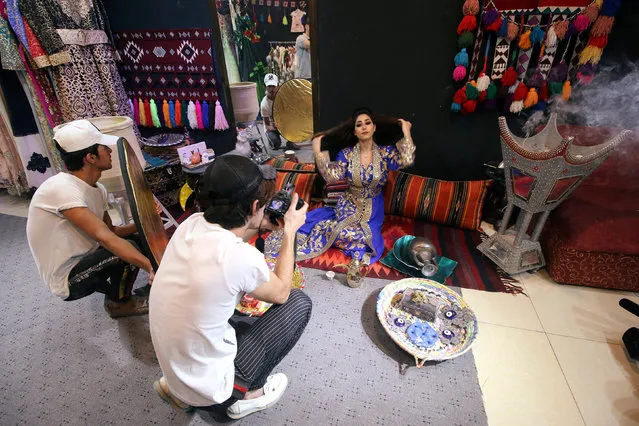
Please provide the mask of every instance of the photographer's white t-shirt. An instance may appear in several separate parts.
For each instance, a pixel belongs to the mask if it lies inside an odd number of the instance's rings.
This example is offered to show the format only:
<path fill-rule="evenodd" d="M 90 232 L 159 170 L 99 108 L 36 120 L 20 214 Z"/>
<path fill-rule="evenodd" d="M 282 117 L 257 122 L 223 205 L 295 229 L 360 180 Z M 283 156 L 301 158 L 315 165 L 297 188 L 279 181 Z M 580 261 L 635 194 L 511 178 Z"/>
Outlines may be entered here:
<path fill-rule="evenodd" d="M 270 279 L 270 271 L 262 253 L 229 231 L 205 220 L 202 213 L 193 215 L 178 227 L 168 245 L 151 288 L 149 319 L 152 340 L 160 366 L 172 393 L 181 400 L 193 406 L 207 406 L 224 402 L 232 395 L 235 371 L 234 362 L 237 351 L 236 333 L 228 322 L 244 293 L 250 293 Z"/>

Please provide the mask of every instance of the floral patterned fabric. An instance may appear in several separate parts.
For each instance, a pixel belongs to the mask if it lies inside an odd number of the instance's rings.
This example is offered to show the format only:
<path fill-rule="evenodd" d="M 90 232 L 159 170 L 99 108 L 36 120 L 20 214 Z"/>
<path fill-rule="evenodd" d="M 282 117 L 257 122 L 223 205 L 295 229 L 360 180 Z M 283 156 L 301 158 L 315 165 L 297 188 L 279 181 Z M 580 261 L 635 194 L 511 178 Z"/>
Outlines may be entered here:
<path fill-rule="evenodd" d="M 1 115 L 0 116 L 0 186 L 6 188 L 11 195 L 20 195 L 28 191 L 28 187 L 25 172 L 21 162 L 20 156 L 11 133 Z"/>
<path fill-rule="evenodd" d="M 336 206 L 316 209 L 308 213 L 305 225 L 301 227 L 298 233 L 297 258 L 303 260 L 319 256 L 331 247 L 339 248 L 349 257 L 359 259 L 365 266 L 375 263 L 384 252 L 384 242 L 381 232 L 384 216 L 384 203 L 382 190 L 388 179 L 388 171 L 410 166 L 414 160 L 413 151 L 400 149 L 394 146 L 381 146 L 373 145 L 373 160 L 367 167 L 361 166 L 361 154 L 359 144 L 352 148 L 347 148 L 339 152 L 336 161 L 332 163 L 319 162 L 320 171 L 328 183 L 344 180 L 349 184 L 349 190 L 342 195 Z M 266 247 L 267 253 L 277 254 L 281 239 L 281 233 L 274 232 L 269 236 Z"/>
<path fill-rule="evenodd" d="M 18 45 L 10 30 L 8 22 L 4 17 L 0 17 L 0 55 L 2 68 L 6 70 L 24 70 L 24 66 L 20 58 L 18 49 Z"/>

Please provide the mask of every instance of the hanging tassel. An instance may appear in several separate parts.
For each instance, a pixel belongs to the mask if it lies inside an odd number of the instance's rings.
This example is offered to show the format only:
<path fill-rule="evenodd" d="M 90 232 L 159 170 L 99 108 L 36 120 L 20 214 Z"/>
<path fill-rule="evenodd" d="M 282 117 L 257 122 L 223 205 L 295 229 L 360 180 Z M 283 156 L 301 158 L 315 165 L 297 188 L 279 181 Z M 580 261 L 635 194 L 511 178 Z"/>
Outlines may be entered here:
<path fill-rule="evenodd" d="M 158 115 L 158 111 L 157 106 L 154 99 L 150 99 L 150 106 L 152 121 L 154 127 L 159 128 L 161 127 L 160 120 Z"/>
<path fill-rule="evenodd" d="M 497 87 L 495 83 L 491 81 L 491 82 L 486 90 L 486 99 L 489 100 L 495 99 L 497 94 Z"/>
<path fill-rule="evenodd" d="M 466 100 L 462 105 L 462 114 L 466 114 L 475 112 L 477 103 L 476 100 Z"/>
<path fill-rule="evenodd" d="M 617 15 L 621 6 L 621 0 L 605 0 L 601 8 L 601 15 L 611 17 Z"/>
<path fill-rule="evenodd" d="M 564 39 L 568 31 L 569 27 L 569 21 L 567 20 L 561 20 L 563 21 L 556 22 L 553 26 L 557 39 L 560 41 Z"/>
<path fill-rule="evenodd" d="M 563 87 L 563 83 L 561 82 L 550 82 L 549 84 L 549 88 L 550 96 L 554 96 L 561 95 Z"/>
<path fill-rule="evenodd" d="M 479 2 L 478 0 L 466 0 L 464 4 L 463 5 L 463 14 L 466 16 L 474 15 L 478 14 L 480 9 Z"/>
<path fill-rule="evenodd" d="M 483 92 L 487 90 L 488 86 L 491 84 L 491 80 L 489 76 L 488 76 L 483 72 L 482 72 L 479 77 L 477 81 L 477 88 L 479 92 Z"/>
<path fill-rule="evenodd" d="M 580 54 L 579 59 L 579 64 L 582 65 L 589 62 L 593 64 L 597 64 L 600 60 L 603 52 L 603 49 L 591 45 L 587 45 Z"/>
<path fill-rule="evenodd" d="M 153 120 L 151 112 L 151 106 L 148 100 L 144 100 L 144 108 L 146 120 L 146 126 L 149 127 L 153 127 Z"/>
<path fill-rule="evenodd" d="M 166 123 L 164 117 L 163 109 L 162 108 L 162 104 L 160 100 L 159 99 L 156 105 L 157 107 L 159 126 L 160 128 L 165 127 L 166 127 Z"/>
<path fill-rule="evenodd" d="M 187 108 L 187 115 L 189 127 L 191 127 L 191 129 L 197 129 L 197 120 L 195 103 L 193 101 L 189 101 Z"/>
<path fill-rule="evenodd" d="M 197 100 L 195 105 L 196 109 L 196 112 L 198 129 L 204 129 L 203 112 L 201 103 Z"/>
<path fill-rule="evenodd" d="M 542 101 L 545 102 L 548 100 L 549 96 L 549 92 L 548 83 L 546 82 L 544 82 L 540 90 L 539 95 L 539 101 L 542 102 Z"/>
<path fill-rule="evenodd" d="M 513 113 L 519 113 L 523 110 L 524 106 L 524 102 L 521 100 L 517 101 L 513 101 L 511 105 L 510 106 L 510 112 Z"/>
<path fill-rule="evenodd" d="M 273 24 L 272 23 L 271 11 L 269 7 L 268 12 L 267 23 L 269 24 Z"/>
<path fill-rule="evenodd" d="M 514 85 L 517 81 L 517 77 L 518 75 L 514 68 L 513 67 L 509 67 L 505 72 L 501 79 L 503 87 L 504 86 L 510 86 Z"/>
<path fill-rule="evenodd" d="M 486 28 L 492 24 L 497 20 L 499 16 L 499 12 L 495 9 L 492 9 L 492 8 L 485 11 L 482 17 L 482 24 L 484 28 Z"/>
<path fill-rule="evenodd" d="M 451 112 L 460 112 L 461 110 L 461 106 L 466 100 L 465 88 L 464 87 L 457 90 L 453 98 L 453 102 L 451 106 Z"/>
<path fill-rule="evenodd" d="M 468 67 L 469 63 L 469 57 L 465 48 L 455 55 L 454 62 L 456 66 L 459 66 Z"/>
<path fill-rule="evenodd" d="M 579 68 L 576 77 L 580 84 L 584 85 L 588 85 L 593 81 L 596 69 L 596 65 L 590 63 L 586 63 Z"/>
<path fill-rule="evenodd" d="M 509 22 L 508 24 L 506 40 L 510 42 L 514 41 L 517 37 L 519 33 L 519 28 L 517 24 L 513 22 Z"/>
<path fill-rule="evenodd" d="M 202 113 L 203 125 L 205 129 L 209 129 L 209 109 L 207 101 L 203 101 L 202 104 Z"/>
<path fill-rule="evenodd" d="M 134 99 L 133 102 L 133 110 L 134 120 L 137 126 L 138 125 L 139 127 L 140 124 L 139 109 L 139 101 L 136 99 Z"/>
<path fill-rule="evenodd" d="M 514 101 L 523 101 L 526 97 L 528 93 L 528 89 L 526 85 L 522 82 L 520 82 L 515 91 L 513 97 Z"/>
<path fill-rule="evenodd" d="M 549 82 L 564 82 L 567 78 L 569 68 L 567 64 L 563 61 L 559 63 L 559 64 L 552 68 L 549 74 L 548 79 Z"/>
<path fill-rule="evenodd" d="M 186 128 L 189 124 L 188 107 L 188 101 L 184 100 L 181 104 L 181 114 L 183 126 Z"/>
<path fill-rule="evenodd" d="M 535 26 L 535 27 L 532 31 L 530 38 L 531 43 L 534 44 L 540 43 L 544 40 L 545 36 L 545 33 L 539 26 Z"/>
<path fill-rule="evenodd" d="M 163 112 L 165 126 L 169 128 L 172 128 L 171 121 L 170 117 L 169 104 L 167 100 L 165 100 L 164 99 L 162 108 Z"/>
<path fill-rule="evenodd" d="M 574 24 L 574 21 L 570 21 L 567 33 L 566 34 L 567 37 L 572 37 L 572 36 L 577 34 L 578 32 Z"/>
<path fill-rule="evenodd" d="M 138 99 L 138 109 L 140 126 L 146 126 L 146 117 L 145 112 L 144 103 L 142 99 Z"/>
<path fill-rule="evenodd" d="M 502 26 L 503 22 L 502 18 L 498 17 L 496 20 L 485 28 L 487 32 L 499 32 Z"/>
<path fill-rule="evenodd" d="M 475 100 L 477 99 L 479 95 L 479 91 L 473 81 L 466 84 L 466 88 L 465 92 L 467 100 Z"/>
<path fill-rule="evenodd" d="M 171 128 L 175 128 L 178 126 L 177 123 L 175 113 L 175 105 L 173 100 L 169 101 L 169 112 Z"/>
<path fill-rule="evenodd" d="M 282 21 L 282 25 L 284 26 L 288 26 L 288 21 L 286 13 L 285 13 Z"/>
<path fill-rule="evenodd" d="M 526 97 L 524 101 L 524 108 L 528 109 L 538 103 L 538 95 L 535 88 L 531 88 Z"/>
<path fill-rule="evenodd" d="M 508 34 L 508 31 L 509 23 L 507 19 L 502 19 L 501 25 L 499 30 L 497 34 L 497 37 L 504 38 L 506 38 Z"/>
<path fill-rule="evenodd" d="M 593 3 L 588 6 L 583 13 L 584 13 L 584 15 L 588 17 L 589 21 L 591 24 L 596 21 L 599 15 L 600 9 L 597 5 Z"/>
<path fill-rule="evenodd" d="M 530 87 L 539 88 L 543 85 L 544 81 L 543 74 L 542 76 L 541 72 L 537 70 L 533 74 L 528 80 L 527 82 L 527 86 Z"/>
<path fill-rule="evenodd" d="M 598 37 L 608 35 L 613 27 L 615 18 L 608 16 L 599 16 L 591 28 L 590 35 L 594 37 Z"/>
<path fill-rule="evenodd" d="M 183 126 L 181 110 L 181 104 L 179 100 L 177 100 L 175 104 L 175 115 L 176 127 L 181 127 Z"/>
<path fill-rule="evenodd" d="M 220 100 L 216 101 L 215 116 L 215 130 L 225 130 L 229 128 L 228 122 L 227 121 L 224 115 L 224 111 L 219 101 Z"/>
<path fill-rule="evenodd" d="M 450 111 L 454 113 L 457 113 L 461 111 L 461 104 L 458 104 L 453 102 L 451 105 Z"/>
<path fill-rule="evenodd" d="M 576 31 L 581 32 L 586 30 L 590 24 L 590 20 L 589 19 L 585 14 L 581 13 L 575 18 L 574 22 L 574 26 L 576 30 Z"/>
<path fill-rule="evenodd" d="M 509 93 L 504 97 L 504 101 L 503 110 L 505 111 L 509 111 L 511 106 L 513 102 L 513 94 Z"/>
<path fill-rule="evenodd" d="M 134 110 L 135 110 L 133 102 L 131 99 L 128 99 L 128 103 L 130 108 L 131 114 L 134 118 Z"/>
<path fill-rule="evenodd" d="M 453 79 L 458 82 L 464 80 L 467 74 L 467 71 L 465 67 L 461 65 L 460 65 L 456 67 L 455 68 L 453 72 Z"/>
<path fill-rule="evenodd" d="M 570 100 L 572 90 L 571 85 L 569 80 L 566 80 L 563 85 L 562 90 L 561 97 L 566 101 Z"/>
<path fill-rule="evenodd" d="M 606 34 L 605 36 L 595 37 L 590 37 L 587 44 L 601 49 L 605 48 L 608 42 L 608 37 Z"/>
<path fill-rule="evenodd" d="M 557 36 L 555 32 L 554 26 L 551 26 L 547 34 L 546 41 L 545 45 L 548 47 L 555 47 L 557 43 Z"/>
<path fill-rule="evenodd" d="M 467 31 L 471 31 L 471 32 L 477 29 L 477 20 L 475 16 L 469 16 L 471 15 L 467 16 L 464 16 L 457 29 L 457 34 L 460 35 L 465 32 Z"/>
<path fill-rule="evenodd" d="M 469 49 L 473 47 L 474 41 L 474 36 L 472 32 L 468 31 L 465 32 L 459 36 L 458 41 L 458 47 L 461 49 L 465 48 Z"/>
<path fill-rule="evenodd" d="M 264 15 L 262 12 L 260 15 L 260 19 L 259 17 L 261 23 L 264 23 L 265 21 Z"/>
<path fill-rule="evenodd" d="M 528 50 L 532 47 L 532 43 L 530 38 L 531 34 L 531 30 L 527 30 L 529 31 L 524 32 L 521 36 L 518 43 L 519 48 L 523 50 Z"/>

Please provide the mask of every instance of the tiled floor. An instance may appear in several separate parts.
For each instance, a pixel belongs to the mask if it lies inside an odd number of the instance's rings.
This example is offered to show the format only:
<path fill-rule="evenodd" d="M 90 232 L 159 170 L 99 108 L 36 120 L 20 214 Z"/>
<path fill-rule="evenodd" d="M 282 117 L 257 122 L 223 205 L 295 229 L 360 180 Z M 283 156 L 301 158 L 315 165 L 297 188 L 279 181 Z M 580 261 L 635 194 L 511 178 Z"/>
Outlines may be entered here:
<path fill-rule="evenodd" d="M 639 424 L 639 368 L 628 360 L 620 341 L 626 329 L 639 324 L 639 319 L 618 306 L 619 299 L 626 296 L 638 302 L 637 294 L 572 286 L 558 285 L 552 281 L 544 270 L 534 274 L 523 274 L 519 276 L 527 295 L 514 295 L 467 290 L 463 290 L 464 297 L 477 314 L 480 324 L 480 334 L 473 350 L 490 425 L 587 425 L 598 426 Z M 27 216 L 28 201 L 12 198 L 0 192 L 0 213 Z"/>

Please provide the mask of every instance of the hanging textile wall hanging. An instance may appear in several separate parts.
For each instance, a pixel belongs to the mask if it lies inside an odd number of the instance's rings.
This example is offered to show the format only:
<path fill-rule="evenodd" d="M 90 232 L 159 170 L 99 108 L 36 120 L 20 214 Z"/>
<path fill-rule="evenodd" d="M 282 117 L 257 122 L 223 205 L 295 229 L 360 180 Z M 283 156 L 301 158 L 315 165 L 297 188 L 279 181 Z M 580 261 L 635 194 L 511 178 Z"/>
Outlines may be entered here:
<path fill-rule="evenodd" d="M 213 128 L 215 111 L 218 98 L 214 70 L 210 29 L 195 28 L 155 31 L 123 31 L 114 33 L 114 41 L 121 59 L 120 70 L 136 121 L 140 126 L 173 128 L 187 126 L 196 129 Z"/>
<path fill-rule="evenodd" d="M 454 58 L 453 79 L 458 84 L 450 110 L 464 114 L 496 108 L 498 98 L 503 101 L 504 112 L 519 113 L 527 109 L 546 110 L 548 103 L 560 98 L 568 102 L 574 84 L 589 84 L 593 79 L 622 0 L 490 0 L 483 2 L 476 0 L 466 0 L 462 9 L 463 17 L 457 29 L 458 39 L 458 52 Z"/>

